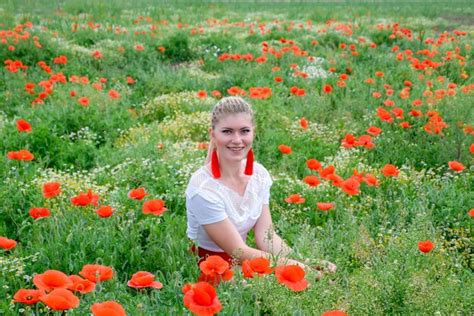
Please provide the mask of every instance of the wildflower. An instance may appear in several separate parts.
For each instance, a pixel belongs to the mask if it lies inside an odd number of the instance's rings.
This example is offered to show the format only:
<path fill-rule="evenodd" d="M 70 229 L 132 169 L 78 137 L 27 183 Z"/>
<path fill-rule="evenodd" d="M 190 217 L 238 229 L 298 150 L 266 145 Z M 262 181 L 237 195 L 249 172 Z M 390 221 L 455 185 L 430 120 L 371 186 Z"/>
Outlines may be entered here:
<path fill-rule="evenodd" d="M 114 301 L 104 301 L 106 302 L 99 303 L 95 303 L 91 306 L 91 310 L 94 316 L 126 316 L 126 313 L 123 307 L 118 303 Z"/>
<path fill-rule="evenodd" d="M 378 186 L 379 184 L 377 179 L 373 174 L 367 173 L 363 180 L 367 185 L 372 186 Z"/>
<path fill-rule="evenodd" d="M 140 271 L 134 274 L 133 273 L 132 279 L 128 281 L 127 285 L 134 288 L 138 289 L 142 288 L 151 287 L 158 289 L 160 289 L 164 286 L 160 283 L 161 282 L 155 281 L 155 277 L 152 273 L 144 271 Z"/>
<path fill-rule="evenodd" d="M 101 52 L 97 50 L 96 50 L 92 53 L 92 57 L 98 60 L 103 58 L 103 56 Z"/>
<path fill-rule="evenodd" d="M 119 96 L 121 96 L 119 92 L 113 89 L 109 90 L 108 94 L 111 99 L 117 99 L 121 97 Z"/>
<path fill-rule="evenodd" d="M 391 164 L 386 164 L 382 169 L 382 174 L 387 177 L 395 177 L 399 175 L 399 171 L 396 166 L 395 166 Z"/>
<path fill-rule="evenodd" d="M 332 165 L 330 165 L 325 168 L 318 170 L 319 174 L 320 174 L 321 178 L 326 179 L 327 179 L 327 177 L 335 172 L 335 167 Z"/>
<path fill-rule="evenodd" d="M 213 315 L 221 311 L 222 306 L 217 296 L 215 288 L 207 282 L 200 282 L 195 284 L 189 285 L 184 285 L 183 290 L 184 295 L 183 302 L 186 308 L 187 308 L 193 313 L 197 315 Z"/>
<path fill-rule="evenodd" d="M 18 131 L 21 132 L 27 132 L 27 133 L 32 131 L 32 128 L 29 122 L 23 119 L 20 119 L 16 121 L 16 126 Z"/>
<path fill-rule="evenodd" d="M 346 148 L 351 148 L 355 146 L 356 139 L 354 135 L 350 134 L 346 134 L 346 135 L 342 141 L 342 146 Z"/>
<path fill-rule="evenodd" d="M 308 127 L 308 122 L 303 116 L 300 120 L 300 125 L 303 129 L 307 129 Z"/>
<path fill-rule="evenodd" d="M 328 94 L 332 92 L 333 88 L 330 84 L 325 84 L 323 87 L 323 92 L 326 94 Z"/>
<path fill-rule="evenodd" d="M 457 172 L 460 172 L 465 169 L 465 166 L 461 163 L 457 161 L 449 161 L 448 164 L 450 169 Z"/>
<path fill-rule="evenodd" d="M 131 76 L 127 76 L 126 78 L 126 82 L 128 85 L 132 85 L 136 83 L 135 78 L 134 80 Z"/>
<path fill-rule="evenodd" d="M 39 290 L 35 289 L 19 289 L 14 295 L 13 300 L 18 303 L 22 303 L 24 304 L 31 305 L 36 303 L 40 300 L 40 296 L 43 295 L 43 292 Z"/>
<path fill-rule="evenodd" d="M 359 192 L 360 182 L 356 179 L 353 177 L 351 177 L 341 183 L 340 186 L 343 191 L 349 195 L 355 195 L 359 194 Z"/>
<path fill-rule="evenodd" d="M 87 279 L 92 282 L 96 283 L 100 281 L 104 281 L 113 278 L 113 272 L 112 267 L 95 264 L 85 264 L 79 274 Z"/>
<path fill-rule="evenodd" d="M 314 159 L 310 159 L 306 161 L 306 164 L 309 169 L 312 170 L 318 171 L 321 170 L 322 167 L 320 162 L 318 160 Z"/>
<path fill-rule="evenodd" d="M 222 96 L 221 92 L 217 90 L 213 90 L 211 93 L 212 96 L 216 98 L 220 98 Z"/>
<path fill-rule="evenodd" d="M 418 243 L 418 247 L 420 251 L 424 253 L 428 253 L 434 248 L 434 244 L 429 240 L 425 240 L 427 241 L 421 241 Z"/>
<path fill-rule="evenodd" d="M 255 276 L 253 275 L 261 276 L 272 273 L 273 271 L 270 267 L 270 262 L 267 258 L 259 257 L 261 258 L 256 258 L 249 260 L 244 260 L 242 263 L 242 271 L 245 278 L 252 278 Z"/>
<path fill-rule="evenodd" d="M 323 316 L 348 316 L 348 314 L 343 311 L 339 310 L 332 310 L 324 312 L 320 315 Z"/>
<path fill-rule="evenodd" d="M 203 99 L 207 97 L 207 92 L 204 90 L 199 90 L 197 93 L 197 97 L 201 99 Z"/>
<path fill-rule="evenodd" d="M 378 107 L 377 110 L 377 115 L 380 119 L 380 120 L 385 122 L 392 123 L 393 121 L 393 119 L 390 113 L 384 109 L 380 107 Z"/>
<path fill-rule="evenodd" d="M 233 276 L 233 272 L 230 268 L 229 263 L 221 257 L 216 255 L 207 256 L 206 260 L 202 261 L 199 265 L 201 270 L 201 274 L 198 281 L 203 281 L 208 282 L 215 285 L 219 284 L 221 280 L 227 281 L 231 280 Z"/>
<path fill-rule="evenodd" d="M 50 210 L 47 208 L 32 208 L 29 210 L 29 214 L 32 218 L 37 219 L 45 217 L 49 217 L 51 214 Z"/>
<path fill-rule="evenodd" d="M 305 199 L 299 194 L 293 194 L 284 199 L 286 201 L 284 202 L 295 204 L 301 204 L 305 202 Z"/>
<path fill-rule="evenodd" d="M 156 216 L 159 216 L 163 214 L 167 209 L 164 205 L 164 201 L 160 199 L 154 199 L 146 201 L 143 205 L 142 210 L 143 214 L 152 214 Z"/>
<path fill-rule="evenodd" d="M 78 100 L 79 105 L 81 105 L 85 107 L 87 107 L 88 106 L 90 102 L 88 98 L 86 97 L 80 97 Z"/>
<path fill-rule="evenodd" d="M 471 217 L 474 217 L 474 208 L 473 208 L 469 210 L 467 214 Z"/>
<path fill-rule="evenodd" d="M 472 154 L 474 154 L 474 143 L 472 143 L 469 148 L 469 152 Z"/>
<path fill-rule="evenodd" d="M 280 266 L 275 268 L 275 275 L 279 283 L 283 284 L 293 291 L 297 292 L 305 290 L 309 284 L 305 278 L 305 274 L 304 270 L 300 267 L 296 265 L 287 265 L 285 266 Z"/>
<path fill-rule="evenodd" d="M 30 152 L 27 150 L 20 150 L 18 151 L 12 151 L 7 153 L 7 158 L 11 160 L 28 161 L 30 161 L 34 159 L 34 155 Z"/>
<path fill-rule="evenodd" d="M 35 275 L 33 278 L 33 282 L 38 289 L 44 291 L 48 292 L 58 288 L 66 289 L 71 286 L 72 286 L 73 282 L 69 279 L 67 275 L 60 271 L 56 270 L 48 270 L 43 273 Z"/>
<path fill-rule="evenodd" d="M 305 183 L 312 187 L 315 187 L 319 185 L 320 183 L 320 181 L 318 177 L 313 175 L 307 175 L 303 180 Z"/>
<path fill-rule="evenodd" d="M 84 279 L 77 275 L 70 275 L 69 278 L 72 282 L 72 285 L 68 287 L 68 289 L 74 292 L 78 292 L 82 294 L 86 294 L 91 292 L 95 290 L 96 283 L 95 285 L 95 283 L 90 281 L 91 280 Z"/>
<path fill-rule="evenodd" d="M 327 211 L 333 209 L 335 205 L 334 203 L 324 202 L 318 202 L 317 204 L 317 208 L 322 211 Z"/>
<path fill-rule="evenodd" d="M 147 195 L 147 194 L 144 188 L 140 187 L 141 188 L 133 189 L 128 192 L 128 196 L 130 199 L 141 200 Z"/>
<path fill-rule="evenodd" d="M 48 183 L 44 183 L 42 189 L 43 193 L 43 197 L 49 199 L 47 198 L 52 198 L 60 194 L 61 192 L 60 183 L 56 182 L 46 182 Z"/>
<path fill-rule="evenodd" d="M 0 248 L 5 250 L 9 250 L 14 248 L 15 246 L 16 248 L 17 243 L 15 240 L 9 239 L 5 237 L 0 236 Z"/>
<path fill-rule="evenodd" d="M 283 78 L 282 78 L 278 76 L 274 78 L 274 81 L 278 83 L 279 83 L 283 82 Z"/>
<path fill-rule="evenodd" d="M 114 209 L 110 206 L 103 206 L 101 207 L 95 211 L 99 216 L 103 218 L 107 218 L 111 216 L 114 212 Z"/>
<path fill-rule="evenodd" d="M 77 297 L 69 291 L 63 288 L 57 288 L 50 293 L 46 295 L 40 296 L 40 300 L 49 307 L 54 310 L 59 311 L 65 310 L 77 307 L 80 302 L 79 298 Z"/>
<path fill-rule="evenodd" d="M 283 154 L 291 154 L 292 152 L 292 148 L 289 146 L 282 144 L 278 146 L 279 151 Z"/>
<path fill-rule="evenodd" d="M 72 203 L 73 204 L 77 206 L 86 206 L 91 204 L 92 205 L 97 206 L 98 204 L 99 196 L 95 194 L 89 189 L 87 193 L 81 193 L 76 196 L 75 196 L 70 199 Z"/>

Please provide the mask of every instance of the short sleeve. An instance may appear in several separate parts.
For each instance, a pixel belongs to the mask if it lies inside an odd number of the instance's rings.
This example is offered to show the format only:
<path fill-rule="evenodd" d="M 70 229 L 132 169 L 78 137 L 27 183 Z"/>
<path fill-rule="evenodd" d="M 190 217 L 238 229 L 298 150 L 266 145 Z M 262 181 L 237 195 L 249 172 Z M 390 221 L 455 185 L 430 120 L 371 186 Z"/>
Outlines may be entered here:
<path fill-rule="evenodd" d="M 264 167 L 262 170 L 263 171 L 263 175 L 262 180 L 263 178 L 263 183 L 262 188 L 263 186 L 262 196 L 262 200 L 263 204 L 269 204 L 270 196 L 270 190 L 273 182 L 269 173 Z"/>
<path fill-rule="evenodd" d="M 198 193 L 191 198 L 187 199 L 186 204 L 187 210 L 193 218 L 199 225 L 203 225 L 215 223 L 223 220 L 228 217 L 225 211 L 225 206 L 222 200 L 216 199 L 207 199 Z"/>

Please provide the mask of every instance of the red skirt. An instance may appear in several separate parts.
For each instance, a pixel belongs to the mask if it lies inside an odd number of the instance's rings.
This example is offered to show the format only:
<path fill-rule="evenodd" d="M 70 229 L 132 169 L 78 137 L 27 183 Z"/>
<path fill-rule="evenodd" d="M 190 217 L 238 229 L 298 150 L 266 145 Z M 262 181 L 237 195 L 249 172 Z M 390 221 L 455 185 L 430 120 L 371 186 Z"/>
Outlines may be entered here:
<path fill-rule="evenodd" d="M 193 253 L 199 257 L 198 265 L 203 261 L 209 256 L 215 255 L 219 256 L 226 261 L 232 266 L 234 262 L 233 258 L 231 256 L 224 252 L 218 252 L 212 251 L 199 247 L 192 245 L 189 250 Z"/>

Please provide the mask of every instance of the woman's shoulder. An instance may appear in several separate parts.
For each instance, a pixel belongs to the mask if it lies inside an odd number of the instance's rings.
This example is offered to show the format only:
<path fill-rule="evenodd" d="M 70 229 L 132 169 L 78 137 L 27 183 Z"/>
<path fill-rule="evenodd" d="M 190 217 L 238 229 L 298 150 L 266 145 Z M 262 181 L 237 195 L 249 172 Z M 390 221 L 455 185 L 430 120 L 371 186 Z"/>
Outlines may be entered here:
<path fill-rule="evenodd" d="M 259 179 L 260 178 L 263 181 L 271 180 L 271 176 L 269 172 L 262 164 L 258 162 L 254 162 L 254 169 L 255 173 Z"/>
<path fill-rule="evenodd" d="M 215 184 L 212 180 L 210 174 L 205 164 L 198 169 L 191 175 L 186 191 L 187 197 L 191 197 L 198 193 L 202 193 L 204 191 L 216 191 Z"/>

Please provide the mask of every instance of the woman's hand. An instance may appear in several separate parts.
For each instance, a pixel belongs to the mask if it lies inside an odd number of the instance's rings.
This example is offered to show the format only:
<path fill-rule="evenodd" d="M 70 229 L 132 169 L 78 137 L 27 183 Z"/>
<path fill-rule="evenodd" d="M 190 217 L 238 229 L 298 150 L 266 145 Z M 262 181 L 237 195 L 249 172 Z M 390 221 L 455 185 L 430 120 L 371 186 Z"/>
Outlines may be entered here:
<path fill-rule="evenodd" d="M 329 261 L 323 260 L 319 260 L 315 263 L 311 260 L 306 260 L 305 263 L 307 265 L 313 269 L 319 271 L 323 273 L 335 273 L 337 269 L 337 266 L 333 263 Z"/>

